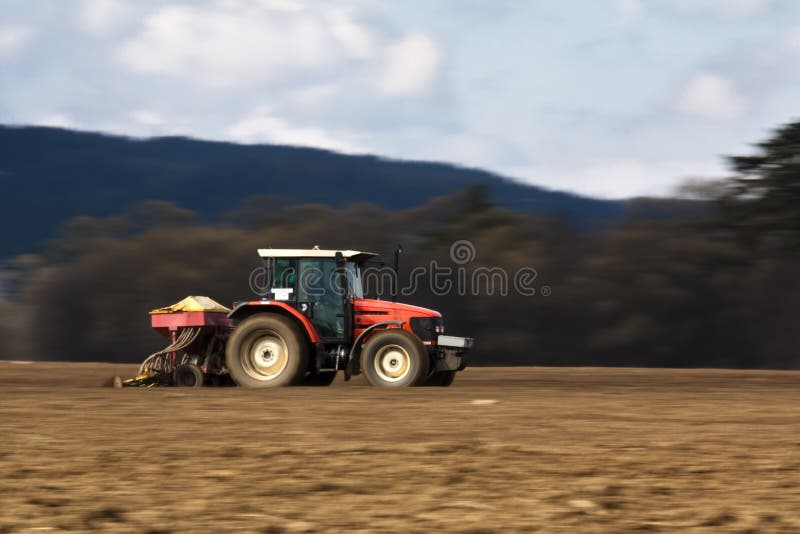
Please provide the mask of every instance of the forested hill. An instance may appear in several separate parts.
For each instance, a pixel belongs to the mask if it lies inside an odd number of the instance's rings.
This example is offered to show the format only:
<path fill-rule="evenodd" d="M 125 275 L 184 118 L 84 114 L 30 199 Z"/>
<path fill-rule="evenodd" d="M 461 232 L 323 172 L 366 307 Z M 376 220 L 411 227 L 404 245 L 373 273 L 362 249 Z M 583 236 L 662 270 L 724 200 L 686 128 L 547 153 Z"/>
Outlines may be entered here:
<path fill-rule="evenodd" d="M 594 199 L 517 183 L 488 172 L 438 163 L 392 160 L 371 156 L 346 155 L 317 149 L 270 145 L 242 145 L 174 137 L 139 139 L 43 127 L 20 127 L 0 126 L 0 177 L 4 189 L 0 201 L 0 224 L 5 230 L 0 249 L 0 259 L 35 248 L 43 240 L 53 237 L 65 220 L 78 215 L 109 216 L 147 199 L 172 201 L 209 218 L 238 207 L 245 198 L 260 195 L 278 195 L 293 204 L 321 203 L 339 208 L 355 202 L 370 202 L 392 210 L 420 205 L 434 197 L 446 195 L 478 183 L 485 183 L 492 202 L 519 211 L 562 216 L 581 227 L 619 217 L 626 207 L 626 202 Z"/>

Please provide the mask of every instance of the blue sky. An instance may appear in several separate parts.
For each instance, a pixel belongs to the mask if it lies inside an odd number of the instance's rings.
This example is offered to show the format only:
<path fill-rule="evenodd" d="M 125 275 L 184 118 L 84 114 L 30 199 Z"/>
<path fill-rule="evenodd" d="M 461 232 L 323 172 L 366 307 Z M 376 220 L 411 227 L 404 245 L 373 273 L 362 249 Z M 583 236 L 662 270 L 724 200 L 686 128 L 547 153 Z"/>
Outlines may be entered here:
<path fill-rule="evenodd" d="M 172 2 L 105 0 L 0 0 L 0 123 L 53 125 L 141 136 L 177 134 L 250 143 L 265 142 L 315 146 L 348 152 L 442 161 L 485 168 L 532 184 L 610 198 L 638 195 L 667 195 L 688 178 L 721 176 L 726 172 L 720 155 L 743 153 L 777 126 L 800 117 L 800 2 L 789 0 L 713 0 L 407 1 L 215 0 Z"/>

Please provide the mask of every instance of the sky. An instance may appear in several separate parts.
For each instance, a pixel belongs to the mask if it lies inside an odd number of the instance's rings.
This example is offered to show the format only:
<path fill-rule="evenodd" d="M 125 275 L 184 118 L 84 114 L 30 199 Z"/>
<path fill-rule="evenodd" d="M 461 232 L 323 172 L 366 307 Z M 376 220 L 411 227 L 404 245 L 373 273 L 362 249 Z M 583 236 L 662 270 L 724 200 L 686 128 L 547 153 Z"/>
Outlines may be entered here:
<path fill-rule="evenodd" d="M 48 125 L 142 137 L 172 135 L 250 143 L 292 144 L 397 158 L 431 160 L 483 168 L 530 184 L 607 198 L 671 194 L 687 179 L 725 176 L 724 155 L 748 153 L 778 125 L 800 118 L 800 2 L 789 0 L 404 0 L 400 1 L 226 0 L 163 1 L 85 0 L 0 0 L 0 123 Z"/>

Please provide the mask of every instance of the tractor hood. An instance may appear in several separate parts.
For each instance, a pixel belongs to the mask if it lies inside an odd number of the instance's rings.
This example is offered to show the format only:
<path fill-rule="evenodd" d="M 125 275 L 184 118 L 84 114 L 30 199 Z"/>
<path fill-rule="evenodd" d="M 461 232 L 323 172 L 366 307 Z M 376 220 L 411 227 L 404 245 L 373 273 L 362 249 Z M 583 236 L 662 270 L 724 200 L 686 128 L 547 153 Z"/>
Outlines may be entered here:
<path fill-rule="evenodd" d="M 357 299 L 353 301 L 354 307 L 354 311 L 358 314 L 362 314 L 366 315 L 373 314 L 385 316 L 385 320 L 405 320 L 411 317 L 441 317 L 441 313 L 437 311 L 417 306 L 401 303 L 381 300 L 367 299 Z"/>

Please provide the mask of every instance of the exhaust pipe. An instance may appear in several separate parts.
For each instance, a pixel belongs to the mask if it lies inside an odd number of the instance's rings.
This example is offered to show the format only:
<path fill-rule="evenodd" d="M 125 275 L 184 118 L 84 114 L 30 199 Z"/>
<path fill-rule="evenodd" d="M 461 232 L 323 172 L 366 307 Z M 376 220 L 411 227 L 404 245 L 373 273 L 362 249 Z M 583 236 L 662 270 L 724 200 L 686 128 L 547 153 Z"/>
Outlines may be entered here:
<path fill-rule="evenodd" d="M 396 302 L 397 298 L 399 282 L 399 259 L 400 255 L 403 251 L 402 245 L 398 244 L 394 252 L 393 257 L 393 268 L 395 276 L 394 276 L 392 292 L 392 302 Z"/>

